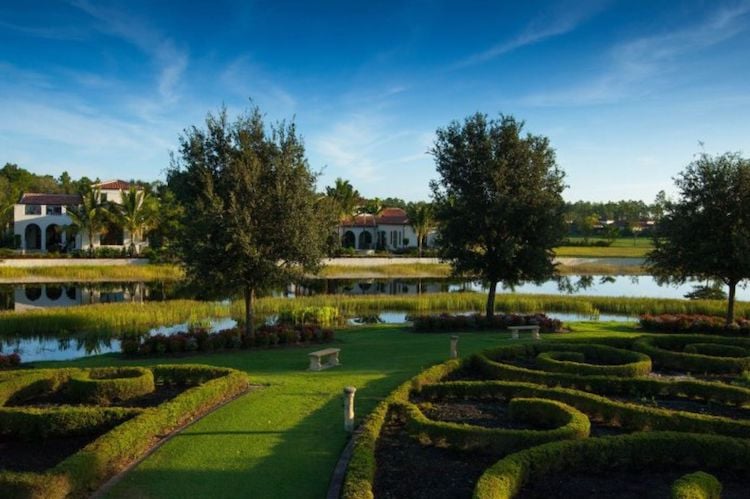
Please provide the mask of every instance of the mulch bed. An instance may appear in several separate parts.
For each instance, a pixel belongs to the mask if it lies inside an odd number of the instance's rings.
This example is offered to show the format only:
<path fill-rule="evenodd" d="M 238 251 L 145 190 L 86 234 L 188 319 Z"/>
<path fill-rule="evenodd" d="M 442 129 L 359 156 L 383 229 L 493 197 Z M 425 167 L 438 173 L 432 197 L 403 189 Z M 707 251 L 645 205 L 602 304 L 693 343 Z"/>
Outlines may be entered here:
<path fill-rule="evenodd" d="M 386 419 L 376 445 L 376 473 L 373 489 L 374 495 L 379 499 L 435 499 L 470 498 L 477 480 L 486 469 L 503 456 L 490 456 L 477 453 L 466 453 L 454 450 L 421 445 L 404 431 L 403 424 L 392 412 Z"/>
<path fill-rule="evenodd" d="M 111 404 L 111 407 L 137 407 L 141 408 L 154 407 L 172 399 L 190 387 L 168 384 L 158 383 L 154 392 L 135 398 L 124 401 L 116 401 Z M 80 405 L 72 403 L 66 396 L 63 389 L 57 391 L 21 401 L 10 401 L 5 405 L 8 407 L 48 407 L 53 407 L 63 405 Z"/>
<path fill-rule="evenodd" d="M 669 410 L 682 411 L 706 415 L 723 417 L 737 420 L 746 419 L 750 419 L 750 408 L 713 403 L 707 403 L 702 401 L 679 398 L 658 398 L 638 399 L 623 397 L 611 397 L 611 399 L 651 407 L 656 407 Z"/>
<path fill-rule="evenodd" d="M 23 441 L 4 437 L 0 437 L 0 470 L 31 472 L 42 472 L 53 467 L 68 457 L 72 455 L 99 437 L 101 433 L 92 435 L 58 438 L 52 438 L 35 441 Z"/>
<path fill-rule="evenodd" d="M 563 472 L 544 476 L 533 480 L 524 487 L 516 497 L 520 499 L 604 499 L 662 499 L 670 497 L 671 484 L 683 475 L 697 470 L 642 471 L 624 470 L 612 470 L 604 473 L 583 473 Z M 714 473 L 723 484 L 722 499 L 747 499 L 750 485 L 748 478 L 726 473 Z"/>

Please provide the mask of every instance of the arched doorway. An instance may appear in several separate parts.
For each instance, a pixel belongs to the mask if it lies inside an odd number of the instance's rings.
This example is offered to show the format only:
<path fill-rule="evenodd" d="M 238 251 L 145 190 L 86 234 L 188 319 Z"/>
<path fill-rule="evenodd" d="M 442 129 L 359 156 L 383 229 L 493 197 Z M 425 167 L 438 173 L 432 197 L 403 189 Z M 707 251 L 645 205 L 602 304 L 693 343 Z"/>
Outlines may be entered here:
<path fill-rule="evenodd" d="M 62 232 L 61 227 L 55 224 L 51 224 L 45 228 L 45 247 L 47 251 L 59 251 L 62 247 Z"/>
<path fill-rule="evenodd" d="M 40 227 L 36 224 L 29 224 L 25 229 L 24 238 L 25 236 L 25 250 L 41 250 L 41 231 Z"/>
<path fill-rule="evenodd" d="M 100 234 L 100 245 L 105 246 L 122 246 L 124 243 L 124 233 L 123 229 L 118 224 L 111 223 L 106 226 L 104 233 Z"/>
<path fill-rule="evenodd" d="M 39 286 L 28 286 L 24 288 L 24 292 L 27 299 L 32 302 L 38 300 L 42 295 L 42 288 Z"/>
<path fill-rule="evenodd" d="M 345 248 L 354 248 L 356 244 L 356 242 L 354 234 L 352 231 L 346 231 L 343 236 L 342 239 L 342 247 Z"/>
<path fill-rule="evenodd" d="M 359 236 L 359 249 L 371 249 L 372 245 L 372 234 L 367 231 L 362 231 Z"/>
<path fill-rule="evenodd" d="M 61 286 L 48 285 L 45 290 L 47 297 L 50 301 L 57 301 L 62 296 L 63 290 Z"/>

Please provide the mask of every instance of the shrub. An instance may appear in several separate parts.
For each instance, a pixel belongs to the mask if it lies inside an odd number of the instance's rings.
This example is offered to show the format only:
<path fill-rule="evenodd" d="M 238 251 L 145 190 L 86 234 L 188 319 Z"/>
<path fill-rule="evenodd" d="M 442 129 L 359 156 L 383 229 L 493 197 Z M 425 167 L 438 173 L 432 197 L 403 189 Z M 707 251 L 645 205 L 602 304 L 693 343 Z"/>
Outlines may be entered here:
<path fill-rule="evenodd" d="M 731 339 L 719 337 L 692 335 L 653 335 L 641 337 L 633 343 L 633 348 L 650 356 L 655 366 L 661 368 L 703 373 L 737 373 L 750 368 L 750 357 L 736 357 L 714 356 L 683 351 L 688 344 L 719 344 L 726 343 L 733 347 L 750 348 L 750 339 Z"/>
<path fill-rule="evenodd" d="M 121 408 L 73 407 L 39 408 L 14 407 L 12 408 L 0 407 L 0 434 L 26 440 L 36 440 L 48 438 L 96 434 L 109 429 L 141 413 L 143 409 Z"/>
<path fill-rule="evenodd" d="M 460 330 L 499 330 L 506 329 L 510 326 L 538 325 L 541 331 L 549 333 L 562 331 L 562 321 L 550 318 L 543 314 L 495 314 L 490 320 L 481 314 L 464 315 L 440 314 L 442 315 L 425 315 L 411 316 L 414 331 L 421 332 L 453 331 Z"/>
<path fill-rule="evenodd" d="M 732 325 L 727 325 L 723 317 L 694 314 L 669 314 L 653 315 L 647 314 L 641 316 L 639 321 L 642 328 L 647 331 L 665 333 L 711 333 L 721 335 L 741 335 L 745 336 L 750 335 L 750 320 L 743 318 L 737 319 Z"/>
<path fill-rule="evenodd" d="M 93 369 L 72 375 L 65 389 L 67 396 L 74 401 L 99 404 L 100 405 L 108 405 L 115 401 L 123 401 L 145 395 L 154 391 L 155 387 L 153 374 L 151 370 L 137 367 L 127 368 L 101 368 Z"/>
<path fill-rule="evenodd" d="M 683 350 L 686 353 L 698 354 L 717 357 L 745 357 L 750 356 L 750 351 L 744 348 L 738 346 L 707 343 L 692 343 L 686 345 Z"/>
<path fill-rule="evenodd" d="M 694 473 L 688 474 L 675 481 L 671 488 L 671 499 L 720 499 L 721 496 L 722 486 L 718 479 L 714 476 L 704 472 L 699 471 Z"/>
<path fill-rule="evenodd" d="M 652 367 L 651 359 L 645 354 L 599 345 L 582 344 L 573 346 L 563 345 L 562 347 L 571 350 L 555 351 L 543 351 L 536 356 L 536 364 L 541 370 L 553 372 L 586 375 L 598 375 L 632 377 L 649 375 Z"/>
<path fill-rule="evenodd" d="M 16 367 L 20 365 L 21 361 L 21 356 L 17 353 L 13 353 L 5 355 L 0 353 L 0 370 L 5 369 L 11 369 Z"/>

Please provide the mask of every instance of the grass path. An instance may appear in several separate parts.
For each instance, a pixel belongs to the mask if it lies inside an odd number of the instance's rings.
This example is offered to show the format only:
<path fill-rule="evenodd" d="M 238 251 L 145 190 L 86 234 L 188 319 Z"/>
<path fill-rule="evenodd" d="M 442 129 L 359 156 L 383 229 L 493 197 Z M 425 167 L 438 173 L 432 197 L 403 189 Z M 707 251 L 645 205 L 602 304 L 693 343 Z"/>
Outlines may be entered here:
<path fill-rule="evenodd" d="M 378 326 L 342 331 L 336 336 L 341 350 L 341 367 L 317 373 L 305 372 L 308 348 L 219 354 L 191 357 L 183 362 L 202 363 L 236 368 L 248 372 L 254 383 L 266 385 L 207 416 L 168 442 L 131 472 L 110 491 L 109 497 L 122 498 L 140 497 L 145 498 L 188 497 L 320 498 L 325 496 L 330 476 L 346 440 L 343 428 L 342 389 L 349 384 L 357 387 L 356 401 L 357 417 L 362 418 L 384 397 L 397 386 L 427 366 L 446 359 L 449 351 L 449 334 L 412 334 L 400 327 Z M 482 350 L 510 340 L 507 333 L 461 333 L 458 352 L 463 355 Z M 631 325 L 580 323 L 573 326 L 577 334 L 596 334 L 634 331 Z M 65 363 L 46 363 L 45 366 L 93 366 L 135 364 L 112 356 L 102 356 Z"/>

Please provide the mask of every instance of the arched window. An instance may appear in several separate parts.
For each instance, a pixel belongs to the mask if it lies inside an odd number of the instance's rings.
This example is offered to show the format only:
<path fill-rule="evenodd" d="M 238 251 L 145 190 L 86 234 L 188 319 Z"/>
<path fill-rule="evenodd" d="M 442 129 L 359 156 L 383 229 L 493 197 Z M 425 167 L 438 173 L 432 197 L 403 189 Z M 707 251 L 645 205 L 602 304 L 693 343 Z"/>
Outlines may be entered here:
<path fill-rule="evenodd" d="M 47 251 L 59 251 L 62 247 L 62 231 L 60 225 L 52 224 L 47 226 L 45 230 L 45 247 Z"/>
<path fill-rule="evenodd" d="M 24 238 L 25 236 L 25 250 L 41 250 L 41 230 L 39 226 L 35 224 L 29 224 L 25 229 Z"/>
<path fill-rule="evenodd" d="M 362 231 L 359 236 L 359 249 L 372 249 L 372 234 L 367 231 Z"/>
<path fill-rule="evenodd" d="M 342 247 L 347 248 L 354 248 L 355 246 L 355 237 L 353 232 L 351 231 L 346 231 L 343 236 L 342 239 Z"/>

